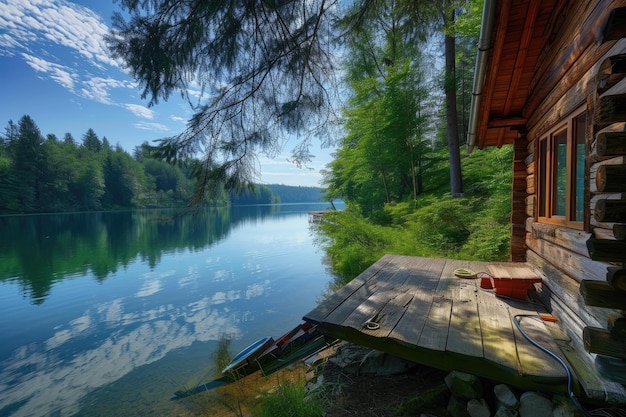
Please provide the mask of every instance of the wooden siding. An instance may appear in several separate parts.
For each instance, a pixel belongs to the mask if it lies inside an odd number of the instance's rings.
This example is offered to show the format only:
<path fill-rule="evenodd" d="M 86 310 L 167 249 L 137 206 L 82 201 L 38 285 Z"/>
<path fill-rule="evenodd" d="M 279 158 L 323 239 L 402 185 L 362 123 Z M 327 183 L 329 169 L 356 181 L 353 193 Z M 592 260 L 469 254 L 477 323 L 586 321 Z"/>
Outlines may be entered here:
<path fill-rule="evenodd" d="M 615 357 L 622 366 L 626 342 L 620 331 L 613 331 L 615 321 L 624 324 L 626 319 L 621 313 L 626 310 L 626 290 L 614 282 L 613 275 L 626 276 L 626 33 L 626 0 L 518 0 L 497 1 L 496 15 L 491 36 L 492 43 L 479 115 L 476 145 L 480 148 L 515 142 L 512 216 L 512 258 L 533 264 L 546 278 L 539 292 L 548 309 L 563 320 L 564 327 L 578 349 Z M 580 109 L 587 109 L 585 144 L 588 157 L 585 168 L 584 215 L 580 230 L 559 225 L 538 222 L 538 191 L 537 152 L 539 140 Z M 599 299 L 603 299 L 602 308 L 597 308 Z"/>

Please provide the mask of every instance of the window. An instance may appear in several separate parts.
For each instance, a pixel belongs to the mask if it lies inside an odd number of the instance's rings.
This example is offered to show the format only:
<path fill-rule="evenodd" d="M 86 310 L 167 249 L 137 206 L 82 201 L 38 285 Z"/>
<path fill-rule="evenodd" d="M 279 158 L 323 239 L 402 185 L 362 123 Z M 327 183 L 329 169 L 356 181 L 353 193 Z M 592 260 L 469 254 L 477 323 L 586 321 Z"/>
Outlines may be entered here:
<path fill-rule="evenodd" d="M 568 118 L 539 140 L 538 153 L 537 185 L 538 217 L 539 221 L 564 225 L 569 227 L 581 229 L 584 227 L 584 219 L 585 207 L 584 203 L 585 141 L 586 114 L 579 112 Z"/>

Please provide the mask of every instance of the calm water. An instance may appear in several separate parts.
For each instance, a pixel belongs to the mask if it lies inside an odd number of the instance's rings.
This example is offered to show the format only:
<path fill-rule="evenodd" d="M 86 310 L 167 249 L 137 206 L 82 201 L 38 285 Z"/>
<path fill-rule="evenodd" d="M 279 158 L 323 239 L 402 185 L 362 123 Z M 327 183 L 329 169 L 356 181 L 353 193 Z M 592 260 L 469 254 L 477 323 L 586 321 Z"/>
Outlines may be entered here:
<path fill-rule="evenodd" d="M 168 400 L 176 389 L 212 372 L 211 357 L 221 336 L 230 335 L 232 354 L 263 336 L 277 336 L 298 324 L 302 316 L 312 309 L 332 279 L 322 263 L 322 251 L 314 245 L 306 211 L 325 209 L 325 204 L 214 209 L 173 218 L 174 211 L 144 211 L 0 217 L 0 416 L 153 416 L 185 414 L 185 404 Z"/>

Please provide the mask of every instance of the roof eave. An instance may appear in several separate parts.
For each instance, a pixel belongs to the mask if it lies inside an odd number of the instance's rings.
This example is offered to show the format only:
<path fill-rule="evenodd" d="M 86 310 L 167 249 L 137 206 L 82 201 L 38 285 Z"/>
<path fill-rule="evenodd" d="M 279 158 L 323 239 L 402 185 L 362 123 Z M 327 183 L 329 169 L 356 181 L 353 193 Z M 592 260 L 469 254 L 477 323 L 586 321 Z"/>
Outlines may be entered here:
<path fill-rule="evenodd" d="M 491 38 L 496 8 L 496 0 L 485 0 L 478 47 L 473 85 L 472 97 L 470 107 L 469 124 L 467 142 L 467 150 L 470 154 L 476 145 L 478 125 L 480 109 L 488 63 L 489 52 L 491 48 Z"/>

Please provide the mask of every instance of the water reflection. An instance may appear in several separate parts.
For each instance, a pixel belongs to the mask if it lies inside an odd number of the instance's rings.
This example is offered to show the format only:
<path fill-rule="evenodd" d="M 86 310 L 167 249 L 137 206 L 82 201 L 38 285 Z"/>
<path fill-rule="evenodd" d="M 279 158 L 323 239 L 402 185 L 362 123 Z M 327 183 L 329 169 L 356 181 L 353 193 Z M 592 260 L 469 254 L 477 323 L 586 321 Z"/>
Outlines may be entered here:
<path fill-rule="evenodd" d="M 54 283 L 69 277 L 79 277 L 89 273 L 101 281 L 138 259 L 147 263 L 152 269 L 158 264 L 163 254 L 184 250 L 203 250 L 225 238 L 238 225 L 262 220 L 280 210 L 279 206 L 260 206 L 253 208 L 213 208 L 184 213 L 179 210 L 139 210 L 135 211 L 14 216 L 0 216 L 0 271 L 0 281 L 15 280 L 20 283 L 22 293 L 31 298 L 35 304 L 43 303 L 53 287 Z"/>
<path fill-rule="evenodd" d="M 18 348 L 12 356 L 0 363 L 2 370 L 0 378 L 0 411 L 16 408 L 14 416 L 45 416 L 58 412 L 62 415 L 70 415 L 78 412 L 81 398 L 97 388 L 116 381 L 136 368 L 159 360 L 172 350 L 189 346 L 193 343 L 217 340 L 224 334 L 237 338 L 241 336 L 240 323 L 251 319 L 252 312 L 245 310 L 230 310 L 223 305 L 244 297 L 248 300 L 263 295 L 264 285 L 252 284 L 244 291 L 217 292 L 182 307 L 166 304 L 140 312 L 125 311 L 124 300 L 118 299 L 89 308 L 83 315 L 58 328 L 52 337 L 40 343 L 35 343 Z M 93 347 L 84 350 L 83 345 L 107 330 L 112 333 L 104 339 L 94 340 Z"/>
<path fill-rule="evenodd" d="M 305 211 L 295 216 L 282 213 L 277 208 L 265 207 L 252 210 L 205 213 L 185 219 L 154 220 L 155 213 L 116 213 L 78 214 L 76 222 L 65 216 L 28 216 L 2 219 L 1 230 L 14 232 L 27 225 L 30 230 L 13 245 L 0 244 L 0 416 L 97 415 L 85 409 L 85 402 L 99 402 L 99 410 L 105 415 L 147 414 L 131 399 L 127 409 L 97 397 L 94 393 L 119 384 L 140 368 L 147 369 L 170 354 L 229 335 L 246 345 L 259 334 L 272 335 L 297 323 L 329 281 L 309 236 Z M 159 409 L 166 416 L 167 398 L 162 394 L 149 410 Z M 207 366 L 209 351 L 198 362 L 185 365 L 195 371 Z M 15 298 L 12 293 L 17 282 L 30 298 Z M 157 391 L 170 394 L 181 386 L 168 384 Z M 132 399 L 134 390 L 139 390 L 136 384 L 122 387 Z M 37 238 L 34 231 L 45 232 L 45 237 Z M 27 247 L 32 245 L 34 256 L 28 256 Z M 154 382 L 140 381 L 148 386 Z"/>

